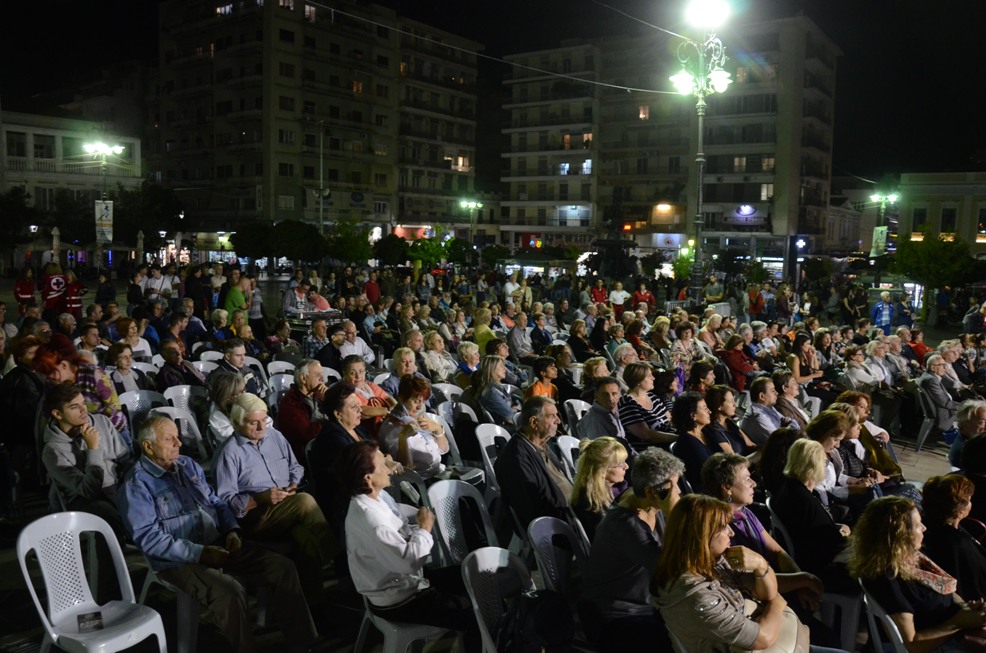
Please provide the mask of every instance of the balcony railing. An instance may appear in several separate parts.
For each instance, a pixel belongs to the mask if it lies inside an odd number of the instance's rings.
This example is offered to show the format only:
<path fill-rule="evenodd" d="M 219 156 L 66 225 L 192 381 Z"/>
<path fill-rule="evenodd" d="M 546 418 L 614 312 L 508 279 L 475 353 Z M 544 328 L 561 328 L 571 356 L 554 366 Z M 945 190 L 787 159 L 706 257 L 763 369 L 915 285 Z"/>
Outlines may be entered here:
<path fill-rule="evenodd" d="M 7 166 L 9 170 L 27 172 L 77 174 L 97 176 L 101 175 L 102 168 L 100 161 L 70 162 L 47 159 L 37 159 L 31 160 L 19 157 L 7 157 Z M 133 164 L 125 164 L 109 163 L 107 167 L 107 177 L 141 177 L 140 168 Z"/>

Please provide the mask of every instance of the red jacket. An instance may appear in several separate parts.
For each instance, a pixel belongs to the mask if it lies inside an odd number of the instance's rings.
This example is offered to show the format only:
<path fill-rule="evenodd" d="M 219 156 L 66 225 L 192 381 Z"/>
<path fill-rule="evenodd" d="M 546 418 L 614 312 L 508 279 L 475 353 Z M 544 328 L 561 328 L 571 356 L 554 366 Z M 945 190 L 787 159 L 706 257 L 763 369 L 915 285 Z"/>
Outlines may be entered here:
<path fill-rule="evenodd" d="M 594 286 L 590 291 L 590 297 L 594 303 L 598 304 L 601 303 L 608 303 L 609 294 L 607 290 L 603 287 Z"/>
<path fill-rule="evenodd" d="M 312 440 L 321 432 L 323 425 L 322 421 L 315 421 L 311 419 L 312 413 L 305 398 L 296 387 L 292 386 L 279 402 L 275 426 L 285 436 L 292 448 L 297 459 L 302 465 L 306 465 L 305 449 L 308 442 Z"/>
<path fill-rule="evenodd" d="M 753 363 L 743 351 L 734 349 L 728 350 L 719 350 L 715 352 L 725 363 L 731 372 L 732 378 L 732 385 L 739 392 L 744 392 L 747 381 L 746 373 L 751 372 L 755 370 Z"/>
<path fill-rule="evenodd" d="M 35 285 L 33 280 L 28 280 L 18 279 L 15 284 L 14 289 L 15 298 L 19 305 L 20 314 L 23 315 L 25 310 L 25 305 L 35 299 Z"/>
<path fill-rule="evenodd" d="M 633 293 L 632 298 L 633 306 L 634 308 L 641 303 L 646 303 L 652 307 L 656 306 L 656 299 L 651 291 L 647 290 L 643 292 L 638 290 Z"/>

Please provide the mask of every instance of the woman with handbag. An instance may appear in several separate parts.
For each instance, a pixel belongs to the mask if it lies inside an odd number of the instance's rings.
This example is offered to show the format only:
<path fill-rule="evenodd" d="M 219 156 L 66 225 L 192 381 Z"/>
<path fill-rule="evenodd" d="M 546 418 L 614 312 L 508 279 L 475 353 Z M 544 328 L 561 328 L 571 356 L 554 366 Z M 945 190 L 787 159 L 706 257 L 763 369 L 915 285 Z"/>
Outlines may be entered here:
<path fill-rule="evenodd" d="M 776 575 L 764 557 L 744 546 L 730 547 L 732 510 L 726 502 L 704 495 L 691 494 L 681 498 L 668 517 L 663 551 L 652 583 L 658 590 L 657 604 L 673 638 L 689 653 L 726 653 L 737 649 L 791 653 L 809 651 L 808 629 L 802 625 L 779 592 Z M 747 596 L 757 605 L 753 611 L 749 611 Z M 809 647 L 812 652 L 828 650 L 817 647 Z"/>
<path fill-rule="evenodd" d="M 957 581 L 921 552 L 925 528 L 915 503 L 903 497 L 883 497 L 868 505 L 853 534 L 853 551 L 849 564 L 850 573 L 861 581 L 868 595 L 879 604 L 897 626 L 904 643 L 910 653 L 928 653 L 932 651 L 982 651 L 986 614 L 982 598 L 966 601 L 956 593 Z"/>

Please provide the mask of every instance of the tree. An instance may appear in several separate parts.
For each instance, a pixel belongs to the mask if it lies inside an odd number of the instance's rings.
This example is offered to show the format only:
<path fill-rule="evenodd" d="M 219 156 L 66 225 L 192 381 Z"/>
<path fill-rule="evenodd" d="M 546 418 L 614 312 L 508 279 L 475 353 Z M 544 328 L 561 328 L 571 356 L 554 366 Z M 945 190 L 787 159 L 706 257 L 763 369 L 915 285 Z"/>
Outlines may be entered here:
<path fill-rule="evenodd" d="M 318 261 L 325 255 L 327 247 L 326 241 L 319 232 L 318 228 L 310 224 L 295 220 L 286 220 L 274 225 L 271 236 L 270 248 L 278 256 L 282 256 L 295 261 Z"/>
<path fill-rule="evenodd" d="M 327 253 L 331 257 L 347 263 L 365 264 L 372 254 L 372 247 L 369 242 L 369 233 L 367 229 L 359 227 L 359 220 L 355 218 L 339 218 L 334 227 L 332 234 L 326 237 L 327 245 Z"/>
<path fill-rule="evenodd" d="M 421 238 L 412 241 L 409 247 L 408 256 L 412 261 L 420 261 L 423 269 L 432 269 L 445 255 L 445 249 L 438 239 Z"/>
<path fill-rule="evenodd" d="M 39 225 L 44 219 L 43 213 L 35 207 L 29 204 L 31 196 L 23 186 L 16 186 L 9 189 L 7 193 L 0 195 L 0 250 L 6 251 L 11 250 L 17 246 L 30 240 L 29 225 Z"/>
<path fill-rule="evenodd" d="M 54 205 L 48 216 L 47 225 L 49 233 L 53 227 L 58 227 L 61 242 L 65 244 L 85 244 L 95 240 L 95 207 L 91 201 L 77 198 L 74 192 L 66 188 L 57 188 L 54 195 Z"/>
<path fill-rule="evenodd" d="M 183 206 L 172 189 L 145 181 L 140 188 L 128 189 L 118 186 L 114 200 L 114 240 L 126 243 L 136 243 L 138 232 L 143 231 L 145 249 L 155 249 L 164 242 L 159 235 L 159 231 L 174 232 L 184 229 L 180 215 Z"/>
<path fill-rule="evenodd" d="M 767 272 L 762 262 L 758 260 L 754 260 L 749 263 L 747 270 L 747 275 L 751 283 L 762 284 L 767 280 Z"/>
<path fill-rule="evenodd" d="M 829 280 L 834 272 L 834 268 L 830 260 L 816 257 L 806 258 L 802 265 L 803 270 L 807 281 L 814 281 Z"/>
<path fill-rule="evenodd" d="M 258 222 L 248 228 L 241 228 L 232 235 L 231 241 L 238 256 L 259 259 L 269 256 L 273 253 L 274 225 L 268 222 Z"/>
<path fill-rule="evenodd" d="M 925 286 L 925 297 L 929 299 L 924 302 L 922 320 L 926 320 L 929 305 L 933 304 L 937 289 L 961 283 L 974 263 L 968 244 L 960 238 L 948 241 L 928 233 L 920 240 L 911 240 L 911 233 L 900 235 L 891 271 L 909 278 Z"/>
<path fill-rule="evenodd" d="M 394 266 L 403 265 L 408 259 L 408 243 L 404 238 L 391 233 L 374 243 L 372 248 L 373 256 L 379 260 L 380 264 L 387 266 Z"/>
<path fill-rule="evenodd" d="M 507 258 L 510 254 L 510 249 L 505 246 L 499 245 L 489 245 L 482 250 L 481 257 L 484 263 L 489 266 L 492 267 L 500 260 Z"/>
<path fill-rule="evenodd" d="M 444 248 L 447 260 L 454 263 L 464 264 L 473 262 L 474 251 L 470 243 L 464 239 L 453 238 L 445 242 Z"/>
<path fill-rule="evenodd" d="M 675 280 L 681 284 L 690 282 L 694 259 L 692 254 L 685 255 L 680 254 L 672 260 L 671 264 Z"/>
<path fill-rule="evenodd" d="M 668 261 L 668 256 L 660 251 L 653 251 L 639 259 L 642 271 L 648 277 L 653 277 L 657 271 Z"/>

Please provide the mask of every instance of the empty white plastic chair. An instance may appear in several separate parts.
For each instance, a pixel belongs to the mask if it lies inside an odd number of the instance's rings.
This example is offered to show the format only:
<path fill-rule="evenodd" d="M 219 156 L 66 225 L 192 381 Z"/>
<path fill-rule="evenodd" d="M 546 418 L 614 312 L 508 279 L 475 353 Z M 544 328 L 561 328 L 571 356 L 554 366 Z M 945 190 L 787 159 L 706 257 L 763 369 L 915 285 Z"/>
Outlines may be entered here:
<path fill-rule="evenodd" d="M 462 565 L 463 580 L 481 631 L 484 653 L 496 653 L 497 649 L 494 633 L 505 612 L 505 598 L 503 591 L 504 586 L 518 587 L 523 591 L 533 590 L 534 586 L 527 568 L 522 559 L 508 550 L 496 547 L 484 547 L 468 554 Z M 504 572 L 516 575 L 516 583 L 501 583 L 501 576 Z"/>
<path fill-rule="evenodd" d="M 295 365 L 287 361 L 270 361 L 267 366 L 267 371 L 271 379 L 278 374 L 293 374 L 295 369 Z"/>
<path fill-rule="evenodd" d="M 437 639 L 449 631 L 448 629 L 430 625 L 401 623 L 390 621 L 372 612 L 367 601 L 364 596 L 364 615 L 353 653 L 362 653 L 368 629 L 371 624 L 382 633 L 384 638 L 383 649 L 384 653 L 406 653 L 411 644 L 418 641 L 425 641 Z M 461 633 L 459 634 L 458 650 L 462 651 L 464 646 Z"/>
<path fill-rule="evenodd" d="M 478 517 L 482 523 L 488 545 L 497 547 L 498 543 L 492 520 L 482 496 L 474 486 L 461 480 L 444 480 L 435 482 L 428 490 L 429 499 L 436 516 L 436 525 L 438 529 L 438 540 L 442 547 L 447 564 L 460 564 L 470 551 L 464 533 L 464 526 L 460 509 L 460 500 L 471 499 L 477 507 Z"/>
<path fill-rule="evenodd" d="M 162 394 L 147 390 L 126 391 L 118 396 L 121 406 L 125 407 L 129 422 L 131 435 L 135 438 L 138 430 L 152 408 L 167 406 L 169 401 Z"/>

